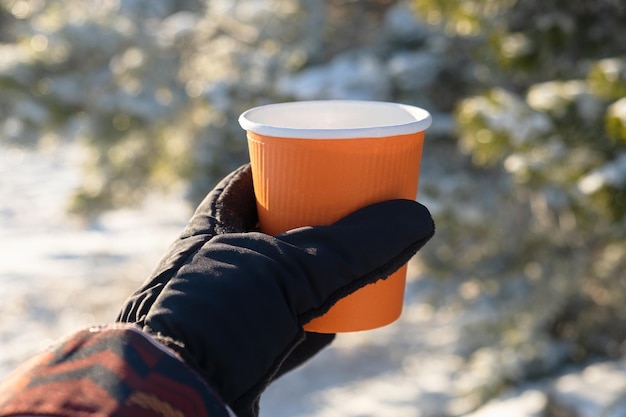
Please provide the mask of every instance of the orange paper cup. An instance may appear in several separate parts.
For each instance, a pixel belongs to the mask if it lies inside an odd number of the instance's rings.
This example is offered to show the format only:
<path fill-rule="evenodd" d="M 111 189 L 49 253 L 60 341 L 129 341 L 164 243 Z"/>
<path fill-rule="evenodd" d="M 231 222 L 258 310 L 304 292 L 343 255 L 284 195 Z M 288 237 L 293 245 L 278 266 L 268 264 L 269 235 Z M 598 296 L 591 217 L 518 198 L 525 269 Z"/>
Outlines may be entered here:
<path fill-rule="evenodd" d="M 261 228 L 265 233 L 275 235 L 297 227 L 330 224 L 366 205 L 390 199 L 416 199 L 424 133 L 431 123 L 431 115 L 421 108 L 393 103 L 366 101 L 306 101 L 261 106 L 244 112 L 239 119 L 241 125 L 247 132 L 253 179 Z M 384 326 L 396 320 L 401 315 L 406 277 L 406 265 L 390 277 L 364 287 L 337 302 L 326 314 L 311 321 L 304 326 L 307 331 L 330 333 L 366 330 Z"/>

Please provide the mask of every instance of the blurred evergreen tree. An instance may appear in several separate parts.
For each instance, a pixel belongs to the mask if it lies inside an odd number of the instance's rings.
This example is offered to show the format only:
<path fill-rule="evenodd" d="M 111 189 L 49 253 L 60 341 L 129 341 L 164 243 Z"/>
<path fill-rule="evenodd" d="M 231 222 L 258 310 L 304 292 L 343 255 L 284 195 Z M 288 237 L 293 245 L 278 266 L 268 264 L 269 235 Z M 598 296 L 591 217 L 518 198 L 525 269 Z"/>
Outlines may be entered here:
<path fill-rule="evenodd" d="M 626 306 L 621 299 L 626 290 L 626 52 L 626 4 L 612 0 L 587 1 L 545 0 L 516 1 L 480 0 L 453 1 L 441 0 L 420 0 L 413 3 L 417 13 L 430 23 L 437 26 L 460 44 L 472 63 L 472 94 L 466 97 L 459 96 L 455 112 L 462 150 L 470 155 L 475 165 L 487 169 L 500 169 L 510 177 L 510 196 L 528 207 L 531 217 L 522 235 L 508 235 L 519 242 L 515 248 L 518 261 L 484 279 L 503 280 L 518 273 L 532 281 L 540 277 L 547 282 L 539 287 L 554 295 L 556 287 L 563 287 L 558 298 L 547 296 L 545 305 L 535 304 L 535 314 L 551 309 L 545 324 L 552 337 L 570 342 L 569 359 L 582 360 L 597 354 L 616 356 L 626 353 Z M 509 220 L 512 228 L 516 220 L 512 211 Z"/>
<path fill-rule="evenodd" d="M 218 179 L 247 159 L 245 135 L 237 124 L 238 115 L 251 106 L 287 99 L 275 91 L 276 80 L 306 64 L 325 61 L 338 52 L 365 42 L 375 35 L 364 26 L 343 24 L 354 17 L 360 24 L 379 19 L 394 0 L 370 0 L 346 6 L 342 0 L 322 2 L 308 0 L 216 1 L 188 0 L 100 0 L 87 3 L 75 0 L 0 0 L 0 7 L 0 53 L 4 57 L 0 65 L 0 86 L 4 87 L 0 101 L 0 140 L 19 145 L 36 144 L 48 140 L 82 140 L 91 149 L 84 182 L 72 205 L 72 211 L 87 216 L 96 215 L 103 210 L 139 202 L 146 193 L 182 182 L 189 185 L 189 199 L 196 204 Z"/>

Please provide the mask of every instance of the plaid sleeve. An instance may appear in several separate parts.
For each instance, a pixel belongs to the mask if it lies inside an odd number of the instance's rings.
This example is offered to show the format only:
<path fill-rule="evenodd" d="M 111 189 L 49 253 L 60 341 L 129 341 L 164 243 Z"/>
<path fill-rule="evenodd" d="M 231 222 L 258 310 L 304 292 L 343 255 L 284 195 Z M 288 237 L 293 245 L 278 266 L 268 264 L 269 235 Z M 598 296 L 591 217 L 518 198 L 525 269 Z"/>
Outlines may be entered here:
<path fill-rule="evenodd" d="M 69 336 L 22 365 L 0 384 L 0 416 L 37 415 L 72 417 L 125 417 L 129 416 L 144 417 L 230 417 L 229 409 L 200 376 L 172 353 L 149 336 L 130 325 L 113 325 L 83 329 Z"/>

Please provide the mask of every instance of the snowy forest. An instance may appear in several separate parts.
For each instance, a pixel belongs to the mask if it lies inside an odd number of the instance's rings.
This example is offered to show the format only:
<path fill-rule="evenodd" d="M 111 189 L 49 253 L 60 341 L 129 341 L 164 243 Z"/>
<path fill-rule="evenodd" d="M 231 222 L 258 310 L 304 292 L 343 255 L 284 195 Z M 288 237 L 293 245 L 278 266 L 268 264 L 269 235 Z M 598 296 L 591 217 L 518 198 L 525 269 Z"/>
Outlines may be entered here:
<path fill-rule="evenodd" d="M 19 198 L 41 183 L 11 176 L 13 171 L 27 174 L 29 157 L 48 166 L 46 176 L 55 177 L 53 158 L 67 158 L 67 149 L 79 150 L 71 160 L 75 170 L 63 199 L 63 214 L 78 231 L 106 228 L 106 219 L 129 210 L 142 210 L 155 194 L 184 203 L 173 221 L 164 214 L 155 217 L 169 229 L 159 235 L 164 249 L 195 206 L 222 176 L 248 160 L 245 135 L 236 119 L 244 110 L 267 103 L 322 99 L 346 99 L 392 101 L 424 107 L 433 115 L 433 125 L 426 133 L 418 199 L 430 209 L 437 225 L 437 235 L 412 261 L 403 319 L 385 329 L 342 337 L 320 357 L 276 383 L 260 407 L 264 416 L 352 417 L 375 416 L 416 417 L 490 416 L 551 417 L 626 417 L 626 53 L 626 4 L 617 0 L 95 0 L 0 0 L 0 245 L 0 293 L 0 378 L 26 356 L 25 345 L 36 339 L 58 338 L 76 319 L 54 327 L 62 313 L 83 315 L 83 322 L 108 319 L 129 292 L 145 278 L 113 267 L 91 277 L 113 296 L 99 295 L 91 301 L 101 310 L 72 306 L 68 296 L 41 313 L 36 281 L 26 285 L 16 263 L 9 260 L 11 240 L 26 231 L 34 236 L 39 232 L 20 216 L 26 206 L 32 219 L 46 209 Z M 40 290 L 64 292 L 61 278 Z M 126 284 L 114 288 L 109 274 L 122 276 Z M 118 262 L 114 255 L 100 256 L 96 262 Z M 41 327 L 24 323 L 44 319 L 49 324 Z M 19 328 L 31 329 L 31 336 L 18 335 Z M 70 287 L 79 294 L 78 277 Z"/>

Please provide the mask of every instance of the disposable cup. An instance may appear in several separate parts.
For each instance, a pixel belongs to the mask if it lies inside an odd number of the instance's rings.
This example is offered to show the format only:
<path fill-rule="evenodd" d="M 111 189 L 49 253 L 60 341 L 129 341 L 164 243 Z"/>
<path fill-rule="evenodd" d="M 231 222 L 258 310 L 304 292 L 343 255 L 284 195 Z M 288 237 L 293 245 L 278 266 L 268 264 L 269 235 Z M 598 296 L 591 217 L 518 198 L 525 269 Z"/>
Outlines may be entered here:
<path fill-rule="evenodd" d="M 425 130 L 431 125 L 431 116 L 425 109 L 396 103 L 369 101 L 322 100 L 272 104 L 254 108 L 243 113 L 239 119 L 240 125 L 246 130 L 260 225 L 263 232 L 275 235 L 297 227 L 330 224 L 366 205 L 390 199 L 416 199 Z M 366 286 L 338 301 L 328 312 L 306 324 L 304 330 L 322 333 L 351 332 L 381 327 L 394 321 L 401 315 L 406 277 L 406 265 L 388 278 Z"/>

